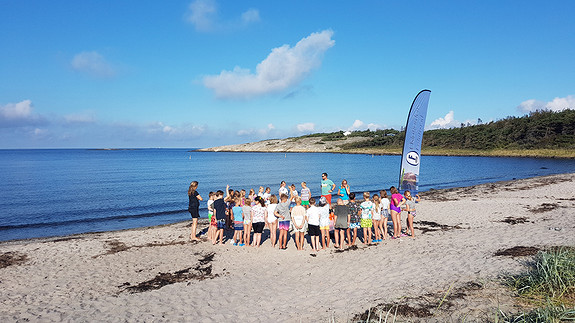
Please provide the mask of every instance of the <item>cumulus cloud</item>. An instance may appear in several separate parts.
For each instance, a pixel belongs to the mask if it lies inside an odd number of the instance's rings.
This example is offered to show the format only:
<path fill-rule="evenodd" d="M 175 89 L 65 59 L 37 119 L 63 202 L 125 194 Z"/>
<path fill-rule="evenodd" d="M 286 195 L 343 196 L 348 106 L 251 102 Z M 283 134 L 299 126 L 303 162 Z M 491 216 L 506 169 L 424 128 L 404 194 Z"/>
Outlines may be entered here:
<path fill-rule="evenodd" d="M 526 113 L 538 110 L 561 111 L 567 109 L 575 109 L 575 97 L 570 95 L 569 96 L 562 98 L 557 97 L 552 100 L 553 101 L 545 102 L 533 99 L 527 100 L 523 102 L 517 107 L 519 111 Z"/>
<path fill-rule="evenodd" d="M 460 124 L 454 119 L 454 111 L 450 110 L 443 118 L 441 117 L 435 120 L 430 124 L 430 128 L 434 129 L 445 128 L 450 128 L 455 127 Z"/>
<path fill-rule="evenodd" d="M 382 129 L 382 126 L 378 124 L 374 123 L 370 123 L 366 125 L 363 121 L 356 119 L 351 126 L 347 128 L 347 131 L 351 131 L 364 130 L 368 129 L 372 131 L 374 131 L 378 129 Z"/>
<path fill-rule="evenodd" d="M 113 77 L 117 74 L 115 70 L 110 63 L 109 64 L 102 55 L 95 51 L 86 51 L 75 55 L 72 60 L 71 63 L 72 68 L 76 71 L 90 75 L 95 77 L 104 78 L 108 78 Z"/>
<path fill-rule="evenodd" d="M 460 121 L 455 119 L 453 110 L 451 110 L 444 116 L 446 117 L 441 117 L 433 121 L 427 129 L 444 129 L 449 128 L 460 127 L 462 123 L 466 125 L 474 125 L 478 122 L 471 120 L 466 120 L 463 122 Z"/>
<path fill-rule="evenodd" d="M 306 123 L 298 124 L 296 127 L 299 132 L 313 132 L 315 128 L 315 124 L 310 122 Z"/>
<path fill-rule="evenodd" d="M 218 75 L 210 75 L 203 78 L 204 86 L 214 91 L 216 97 L 229 99 L 238 98 L 245 99 L 272 93 L 280 92 L 298 84 L 315 69 L 320 66 L 324 53 L 336 43 L 332 39 L 333 31 L 327 30 L 317 33 L 313 33 L 299 41 L 294 47 L 287 45 L 272 49 L 271 53 L 262 62 L 257 65 L 254 74 L 248 69 L 236 67 L 231 71 L 224 70 Z"/>
<path fill-rule="evenodd" d="M 33 112 L 33 106 L 31 100 L 25 100 L 17 103 L 9 103 L 0 107 L 0 127 L 18 127 L 25 126 L 36 125 L 46 122 L 42 116 L 38 115 Z"/>

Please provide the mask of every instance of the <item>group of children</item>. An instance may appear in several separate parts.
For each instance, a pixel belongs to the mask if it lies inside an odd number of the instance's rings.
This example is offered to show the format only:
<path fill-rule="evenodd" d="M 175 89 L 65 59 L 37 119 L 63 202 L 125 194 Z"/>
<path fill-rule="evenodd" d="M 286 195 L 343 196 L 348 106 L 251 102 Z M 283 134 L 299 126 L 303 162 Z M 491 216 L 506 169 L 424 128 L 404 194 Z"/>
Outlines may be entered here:
<path fill-rule="evenodd" d="M 388 238 L 388 219 L 393 222 L 393 232 L 390 239 L 397 239 L 403 236 L 415 237 L 413 220 L 416 215 L 416 203 L 421 199 L 417 194 L 413 196 L 406 190 L 402 196 L 394 186 L 390 188 L 391 195 L 389 199 L 386 190 L 380 191 L 380 195 L 375 194 L 371 197 L 369 192 L 363 193 L 363 201 L 356 201 L 355 193 L 351 192 L 340 198 L 332 206 L 324 196 L 317 199 L 313 198 L 305 182 L 302 183 L 301 195 L 299 195 L 293 184 L 288 187 L 282 182 L 277 196 L 271 193 L 271 189 L 260 187 L 257 195 L 253 189 L 246 195 L 246 190 L 236 191 L 226 188 L 226 197 L 223 191 L 210 192 L 208 203 L 208 216 L 210 220 L 207 237 L 214 244 L 223 244 L 225 231 L 233 230 L 232 245 L 260 247 L 262 240 L 262 233 L 265 227 L 269 230 L 269 239 L 273 248 L 278 245 L 281 250 L 286 250 L 291 230 L 297 250 L 304 250 L 306 231 L 309 236 L 309 243 L 314 251 L 329 248 L 331 240 L 330 231 L 333 231 L 334 245 L 337 249 L 355 245 L 361 232 L 364 244 L 378 243 Z M 401 214 L 404 210 L 407 214 L 407 230 L 403 232 L 401 226 Z M 191 238 L 197 238 L 194 225 Z"/>

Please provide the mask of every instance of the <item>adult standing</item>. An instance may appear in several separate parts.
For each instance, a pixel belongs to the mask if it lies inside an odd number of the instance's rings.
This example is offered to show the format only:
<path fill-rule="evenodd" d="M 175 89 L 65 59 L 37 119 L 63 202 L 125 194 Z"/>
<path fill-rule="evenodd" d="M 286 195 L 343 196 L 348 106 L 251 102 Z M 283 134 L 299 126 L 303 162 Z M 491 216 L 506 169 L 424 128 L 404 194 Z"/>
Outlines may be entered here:
<path fill-rule="evenodd" d="M 328 174 L 326 173 L 322 173 L 321 190 L 321 196 L 326 198 L 327 202 L 331 205 L 332 192 L 335 190 L 336 186 L 332 181 L 328 179 Z"/>
<path fill-rule="evenodd" d="M 344 179 L 339 189 L 338 194 L 345 205 L 347 205 L 349 202 L 349 198 L 350 188 L 347 182 L 348 181 Z"/>
<path fill-rule="evenodd" d="M 188 190 L 189 204 L 188 210 L 191 215 L 192 219 L 192 227 L 190 237 L 191 240 L 196 241 L 200 241 L 196 234 L 197 230 L 198 218 L 200 217 L 199 212 L 199 201 L 203 201 L 203 199 L 197 191 L 198 183 L 197 181 L 192 181 L 190 185 Z"/>

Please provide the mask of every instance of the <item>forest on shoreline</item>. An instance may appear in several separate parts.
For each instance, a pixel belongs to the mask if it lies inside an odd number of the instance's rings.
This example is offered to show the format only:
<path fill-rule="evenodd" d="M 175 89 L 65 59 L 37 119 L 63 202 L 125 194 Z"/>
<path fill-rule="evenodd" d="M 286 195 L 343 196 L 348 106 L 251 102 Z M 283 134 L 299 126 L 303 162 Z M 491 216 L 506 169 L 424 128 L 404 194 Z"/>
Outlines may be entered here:
<path fill-rule="evenodd" d="M 435 155 L 469 155 L 492 156 L 519 156 L 542 157 L 575 158 L 575 110 L 564 110 L 559 112 L 545 111 L 532 112 L 522 117 L 508 117 L 504 119 L 487 123 L 479 123 L 475 125 L 463 124 L 457 128 L 428 130 L 424 132 L 422 146 L 422 154 Z M 297 138 L 316 137 L 324 142 L 342 140 L 348 137 L 363 137 L 363 140 L 341 145 L 341 152 L 400 154 L 405 136 L 405 132 L 393 129 L 374 130 L 356 131 L 346 134 L 342 131 L 330 133 L 320 133 L 303 136 Z"/>

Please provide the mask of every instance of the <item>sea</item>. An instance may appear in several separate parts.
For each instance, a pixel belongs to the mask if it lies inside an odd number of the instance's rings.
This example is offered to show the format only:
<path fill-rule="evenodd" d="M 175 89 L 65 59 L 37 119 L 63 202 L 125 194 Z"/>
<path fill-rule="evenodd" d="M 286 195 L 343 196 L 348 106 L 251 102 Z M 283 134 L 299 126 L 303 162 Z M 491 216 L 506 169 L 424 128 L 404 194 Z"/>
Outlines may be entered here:
<path fill-rule="evenodd" d="M 200 152 L 193 149 L 133 149 L 111 150 L 79 149 L 45 149 L 23 150 L 0 150 L 0 241 L 69 235 L 81 233 L 119 230 L 189 221 L 187 190 L 191 181 L 199 181 L 198 191 L 204 199 L 200 207 L 201 217 L 207 217 L 206 200 L 210 191 L 225 190 L 227 185 L 236 190 L 253 188 L 257 191 L 260 186 L 269 187 L 276 195 L 282 179 L 289 184 L 295 183 L 299 192 L 301 182 L 306 181 L 314 196 L 320 195 L 321 173 L 327 172 L 329 178 L 339 186 L 343 179 L 347 180 L 353 192 L 376 192 L 398 184 L 401 156 L 383 156 L 367 154 Z M 421 159 L 419 191 L 468 186 L 484 183 L 554 174 L 575 172 L 575 160 L 561 159 L 495 157 L 452 157 L 423 155 Z"/>

